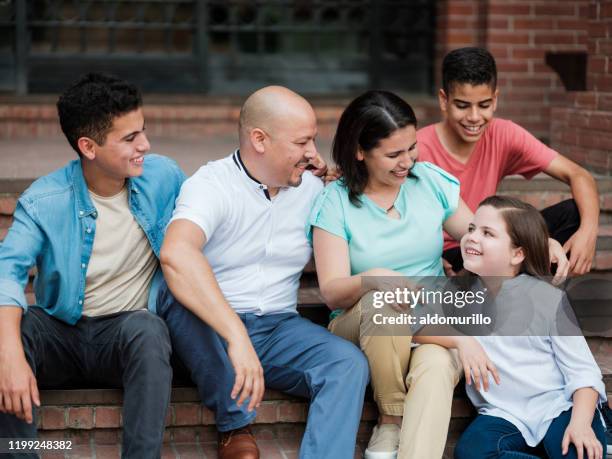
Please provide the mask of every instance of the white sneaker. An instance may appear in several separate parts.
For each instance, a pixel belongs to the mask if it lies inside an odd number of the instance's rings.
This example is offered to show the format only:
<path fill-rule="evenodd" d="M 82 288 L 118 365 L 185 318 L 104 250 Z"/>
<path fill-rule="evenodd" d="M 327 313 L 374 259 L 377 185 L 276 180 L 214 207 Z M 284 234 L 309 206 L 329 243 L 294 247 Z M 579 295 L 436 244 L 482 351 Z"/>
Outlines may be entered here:
<path fill-rule="evenodd" d="M 365 451 L 364 459 L 396 459 L 399 447 L 400 433 L 400 427 L 395 424 L 382 424 L 374 427 L 367 449 Z"/>

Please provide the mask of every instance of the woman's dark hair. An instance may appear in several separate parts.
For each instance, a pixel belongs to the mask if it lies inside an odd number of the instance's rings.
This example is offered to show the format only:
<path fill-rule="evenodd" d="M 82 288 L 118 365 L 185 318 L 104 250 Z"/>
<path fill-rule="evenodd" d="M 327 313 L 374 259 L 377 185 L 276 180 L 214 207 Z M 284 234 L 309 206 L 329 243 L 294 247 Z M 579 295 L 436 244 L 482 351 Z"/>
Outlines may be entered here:
<path fill-rule="evenodd" d="M 541 278 L 551 275 L 548 241 L 549 237 L 546 223 L 540 212 L 531 205 L 515 198 L 495 195 L 487 198 L 480 203 L 479 207 L 490 206 L 500 210 L 512 243 L 515 248 L 522 247 L 525 258 L 520 268 L 520 272 Z"/>
<path fill-rule="evenodd" d="M 465 47 L 451 51 L 444 57 L 442 65 L 442 85 L 445 92 L 448 96 L 451 89 L 454 84 L 470 84 L 474 86 L 485 84 L 490 86 L 494 91 L 497 83 L 497 72 L 495 60 L 489 51 L 483 48 L 473 47 Z"/>
<path fill-rule="evenodd" d="M 58 114 L 61 127 L 69 143 L 76 152 L 81 155 L 78 145 L 78 138 L 83 137 L 89 137 L 100 145 L 104 145 L 108 133 L 112 127 L 114 118 L 124 115 L 142 106 L 142 98 L 140 92 L 136 86 L 113 76 L 99 73 L 87 73 L 63 92 L 57 103 Z"/>
<path fill-rule="evenodd" d="M 343 180 L 348 189 L 350 201 L 357 206 L 361 205 L 360 196 L 368 183 L 368 173 L 364 162 L 356 160 L 356 155 L 360 147 L 365 153 L 378 146 L 380 141 L 390 136 L 397 130 L 407 126 L 416 126 L 417 122 L 413 109 L 401 98 L 391 92 L 375 90 L 367 92 L 354 99 L 347 107 L 341 115 L 336 133 L 334 137 L 332 149 L 332 158 L 343 174 Z"/>

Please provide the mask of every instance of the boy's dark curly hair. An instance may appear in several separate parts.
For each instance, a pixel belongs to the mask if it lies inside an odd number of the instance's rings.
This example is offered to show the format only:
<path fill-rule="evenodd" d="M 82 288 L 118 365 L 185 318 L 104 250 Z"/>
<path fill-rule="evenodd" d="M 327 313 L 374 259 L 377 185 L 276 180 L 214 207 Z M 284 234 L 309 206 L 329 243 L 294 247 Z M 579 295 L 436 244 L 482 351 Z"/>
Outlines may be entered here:
<path fill-rule="evenodd" d="M 473 47 L 465 47 L 451 51 L 444 57 L 442 65 L 442 85 L 445 92 L 448 95 L 454 84 L 463 84 L 467 83 L 475 86 L 485 84 L 490 86 L 494 90 L 497 84 L 497 72 L 495 60 L 489 51 L 483 48 Z"/>
<path fill-rule="evenodd" d="M 87 73 L 63 92 L 57 103 L 58 114 L 61 127 L 69 143 L 76 152 L 81 155 L 78 145 L 78 139 L 82 137 L 89 137 L 99 145 L 104 145 L 108 133 L 112 126 L 114 118 L 128 113 L 142 106 L 142 97 L 138 88 L 134 85 L 111 75 L 96 73 Z"/>

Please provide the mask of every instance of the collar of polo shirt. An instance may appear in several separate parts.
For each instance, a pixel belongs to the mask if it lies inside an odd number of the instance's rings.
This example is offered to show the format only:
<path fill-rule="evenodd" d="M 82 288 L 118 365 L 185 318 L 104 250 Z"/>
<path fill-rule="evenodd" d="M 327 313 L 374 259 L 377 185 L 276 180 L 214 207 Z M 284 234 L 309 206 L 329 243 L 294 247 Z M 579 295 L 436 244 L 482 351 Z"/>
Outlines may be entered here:
<path fill-rule="evenodd" d="M 239 149 L 236 149 L 232 157 L 232 158 L 238 169 L 242 171 L 252 184 L 253 187 L 263 193 L 265 197 L 269 200 L 271 200 L 267 185 L 263 184 L 251 175 L 242 161 Z"/>

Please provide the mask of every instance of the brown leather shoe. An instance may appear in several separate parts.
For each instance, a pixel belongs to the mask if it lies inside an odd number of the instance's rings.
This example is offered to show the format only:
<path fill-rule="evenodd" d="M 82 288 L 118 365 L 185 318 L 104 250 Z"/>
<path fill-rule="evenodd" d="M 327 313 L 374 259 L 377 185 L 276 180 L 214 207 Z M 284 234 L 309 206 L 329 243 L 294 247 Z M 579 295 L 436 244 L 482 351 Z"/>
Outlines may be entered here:
<path fill-rule="evenodd" d="M 254 437 L 249 426 L 225 432 L 218 432 L 218 459 L 259 459 L 260 457 L 258 448 Z"/>

